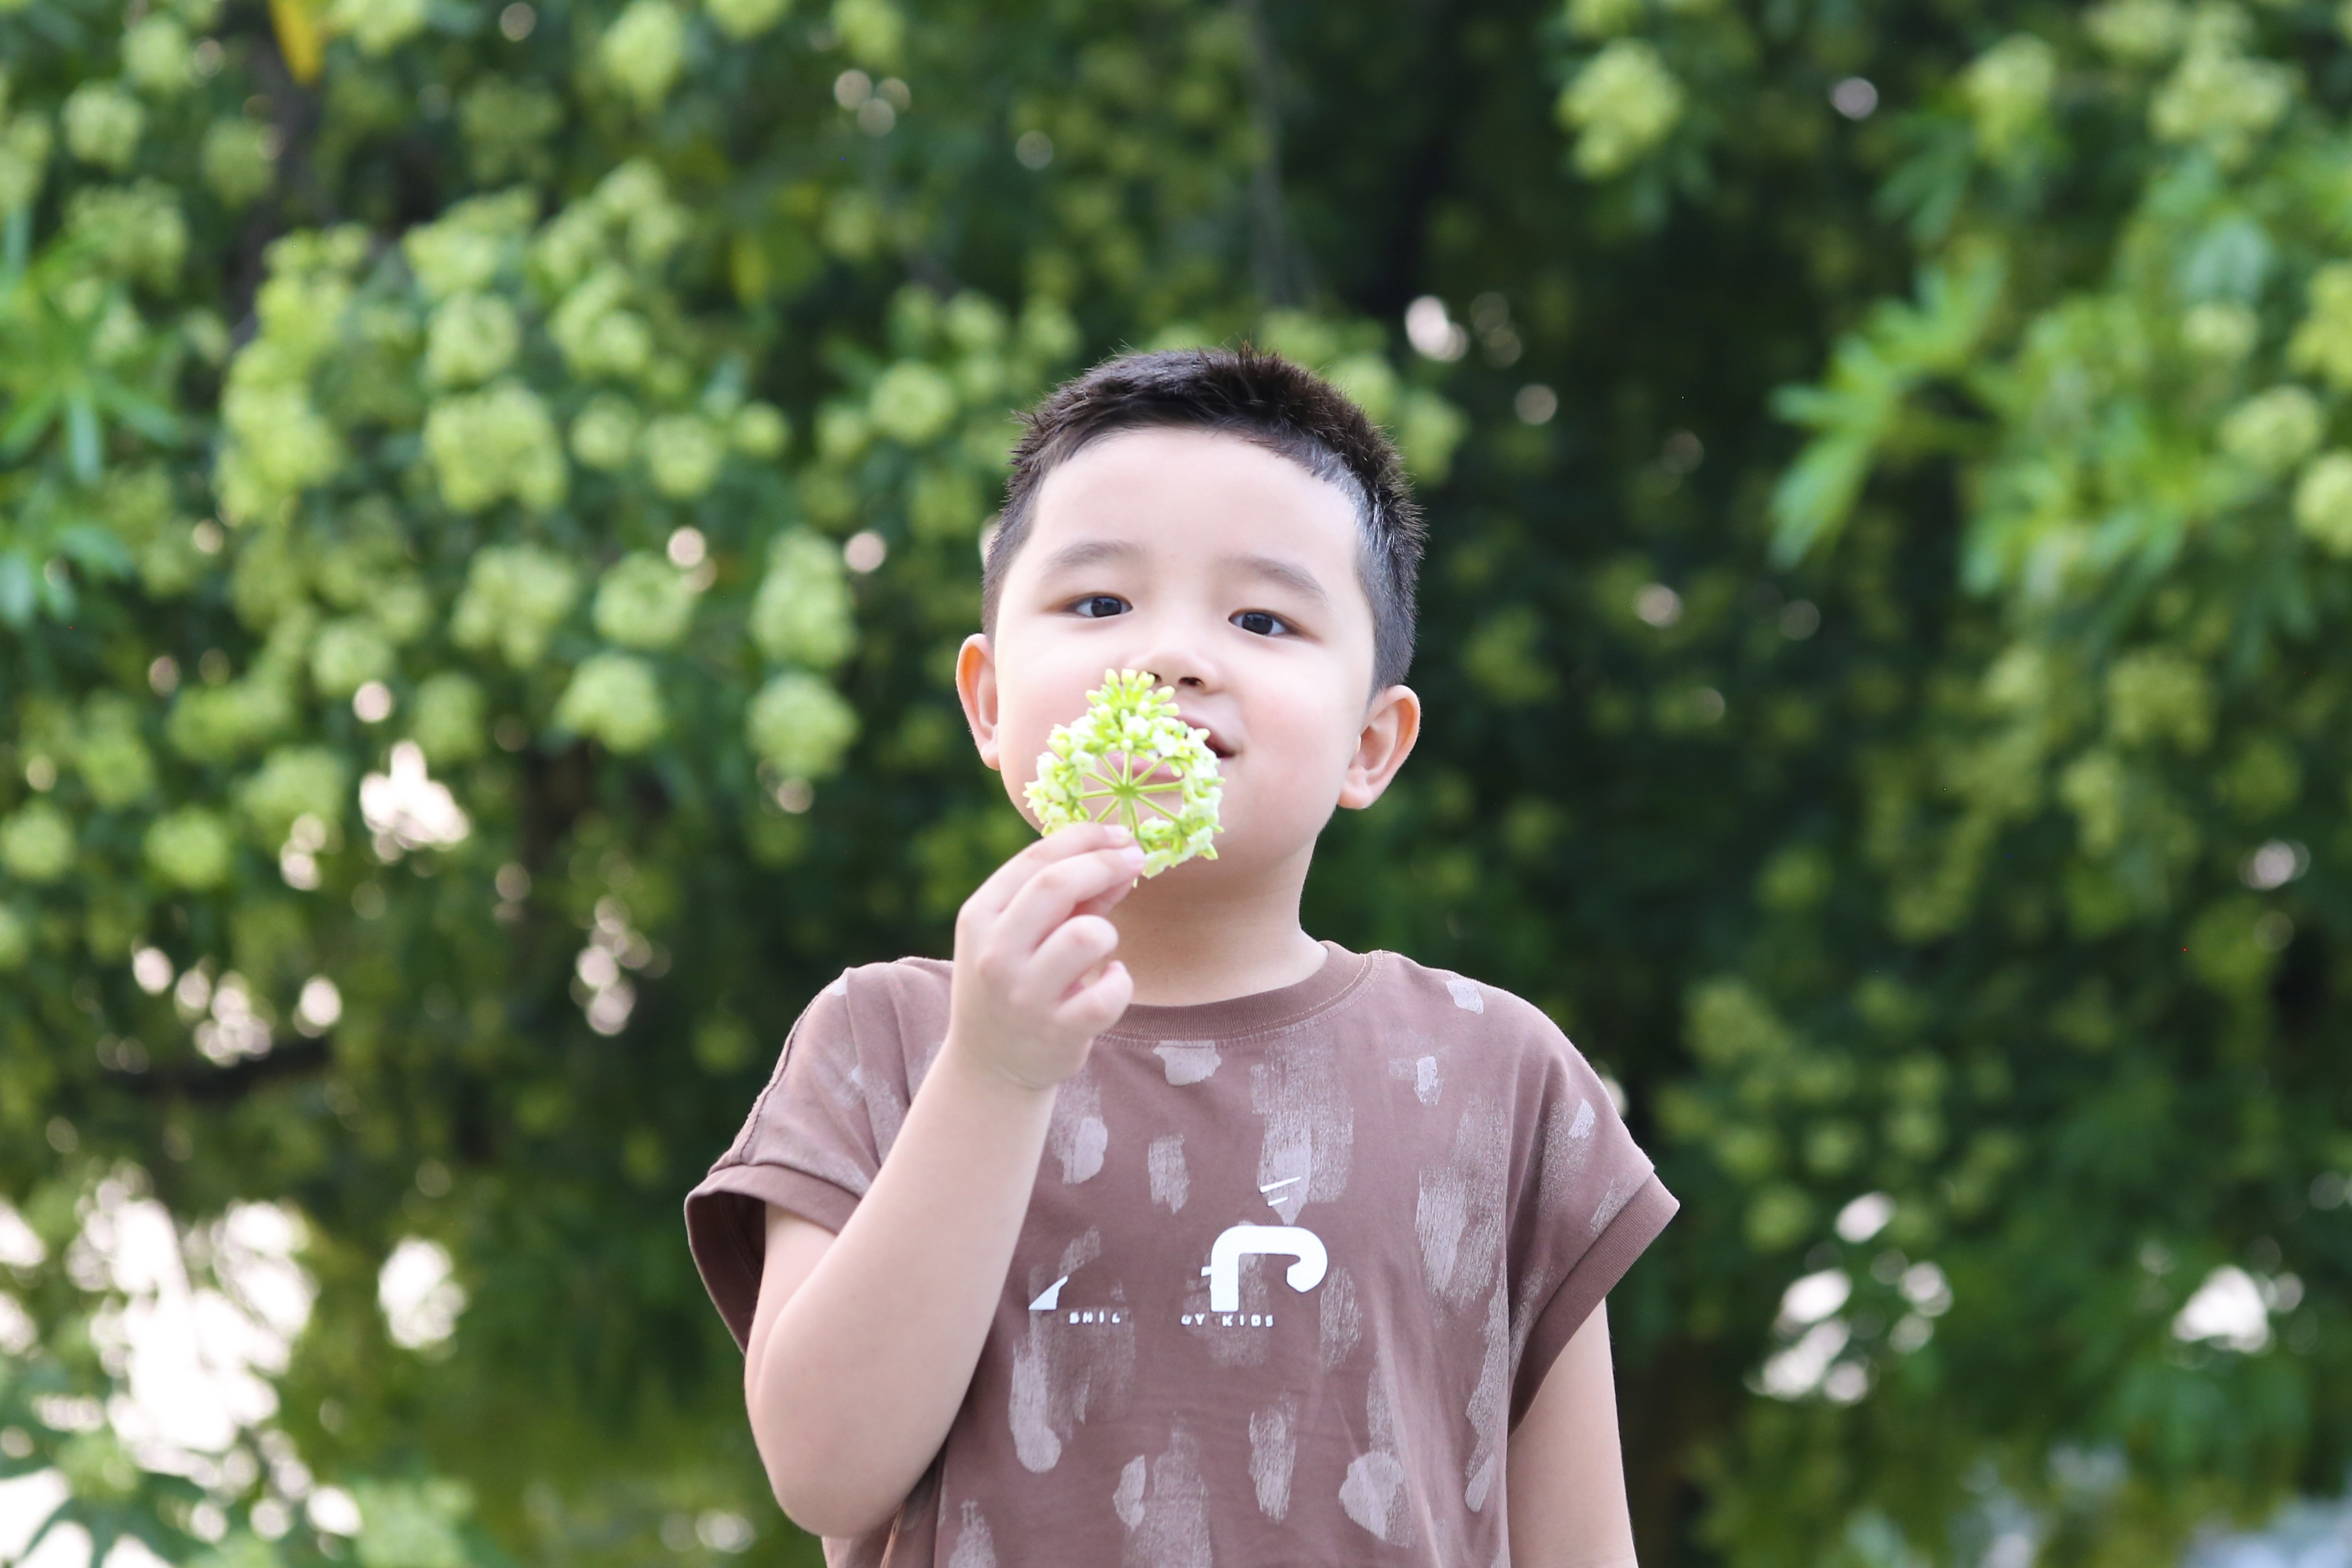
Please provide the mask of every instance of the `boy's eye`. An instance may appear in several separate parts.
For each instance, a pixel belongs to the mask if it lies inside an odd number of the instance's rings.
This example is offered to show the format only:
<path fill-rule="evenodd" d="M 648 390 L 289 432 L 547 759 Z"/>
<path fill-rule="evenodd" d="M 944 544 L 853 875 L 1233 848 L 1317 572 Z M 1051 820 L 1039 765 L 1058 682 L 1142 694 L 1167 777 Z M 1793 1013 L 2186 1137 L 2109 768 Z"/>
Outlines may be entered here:
<path fill-rule="evenodd" d="M 1253 635 L 1272 637 L 1288 632 L 1291 628 L 1278 617 L 1267 612 L 1243 611 L 1231 617 L 1233 623 L 1241 629 Z"/>
<path fill-rule="evenodd" d="M 1070 606 L 1073 612 L 1081 616 L 1090 618 L 1101 618 L 1127 613 L 1130 606 L 1123 599 L 1108 595 L 1095 595 L 1082 598 Z"/>

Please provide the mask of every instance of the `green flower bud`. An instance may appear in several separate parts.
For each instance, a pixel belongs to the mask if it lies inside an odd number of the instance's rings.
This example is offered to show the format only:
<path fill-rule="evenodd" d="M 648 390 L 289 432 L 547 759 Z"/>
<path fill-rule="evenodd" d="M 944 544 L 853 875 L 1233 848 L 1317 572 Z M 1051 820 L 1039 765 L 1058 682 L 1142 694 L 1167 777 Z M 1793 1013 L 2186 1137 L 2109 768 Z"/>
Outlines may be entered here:
<path fill-rule="evenodd" d="M 468 676 L 455 671 L 434 675 L 418 687 L 411 710 L 409 732 L 435 767 L 467 761 L 482 753 L 487 703 L 480 686 Z"/>
<path fill-rule="evenodd" d="M 248 534 L 238 552 L 231 584 L 232 597 L 240 619 L 259 630 L 271 627 L 287 616 L 306 610 L 308 577 L 303 562 L 286 529 L 265 524 Z"/>
<path fill-rule="evenodd" d="M 902 361 L 889 367 L 875 381 L 866 409 L 875 427 L 906 446 L 921 446 L 945 431 L 957 409 L 953 384 L 935 367 L 919 361 Z"/>
<path fill-rule="evenodd" d="M 650 666 L 634 656 L 607 653 L 593 657 L 579 667 L 556 708 L 554 718 L 558 727 L 597 740 L 617 753 L 635 754 L 652 745 L 666 731 L 666 719 L 657 681 Z"/>
<path fill-rule="evenodd" d="M 966 468 L 927 466 L 919 471 L 909 492 L 908 517 L 918 536 L 925 538 L 971 538 L 976 531 L 987 507 L 979 486 Z"/>
<path fill-rule="evenodd" d="M 107 270 L 164 290 L 176 281 L 187 247 L 187 227 L 179 205 L 169 188 L 154 181 L 142 181 L 129 186 L 87 188 L 75 194 L 68 207 L 68 231 L 94 247 Z"/>
<path fill-rule="evenodd" d="M 1418 387 L 1409 389 L 1402 397 L 1397 427 L 1398 450 L 1413 476 L 1426 484 L 1441 484 L 1449 471 L 1454 452 L 1467 430 L 1467 420 L 1461 411 L 1433 392 Z"/>
<path fill-rule="evenodd" d="M 641 316 L 621 306 L 632 289 L 627 274 L 614 266 L 599 268 L 567 294 L 550 318 L 549 331 L 575 374 L 584 376 L 635 376 L 643 372 L 653 356 L 652 332 Z"/>
<path fill-rule="evenodd" d="M 2212 683 L 2203 668 L 2189 658 L 2166 648 L 2143 648 L 2119 658 L 2109 670 L 2107 687 L 2109 731 L 2124 745 L 2146 744 L 2167 739 L 2187 753 L 2202 752 L 2211 737 L 2214 702 Z"/>
<path fill-rule="evenodd" d="M 296 382 L 336 344 L 353 293 L 350 284 L 340 278 L 298 272 L 277 272 L 256 295 L 256 310 L 262 326 L 262 336 L 240 363 L 248 364 L 247 375 L 276 385 Z"/>
<path fill-rule="evenodd" d="M 285 690 L 275 681 L 257 676 L 217 688 L 184 688 L 166 722 L 166 736 L 180 753 L 200 763 L 224 763 L 262 745 L 292 724 L 293 706 Z"/>
<path fill-rule="evenodd" d="M 604 255 L 604 218 L 592 198 L 563 209 L 542 226 L 530 246 L 530 265 L 552 294 L 564 295 L 580 287 Z"/>
<path fill-rule="evenodd" d="M 519 383 L 508 381 L 474 395 L 446 398 L 435 404 L 425 417 L 425 446 L 438 478 L 443 500 L 455 511 L 471 514 L 509 496 L 530 510 L 545 511 L 562 500 L 568 477 L 554 424 L 541 398 Z"/>
<path fill-rule="evenodd" d="M 791 0 L 706 0 L 706 8 L 721 30 L 735 38 L 744 39 L 755 37 L 773 27 L 788 11 Z"/>
<path fill-rule="evenodd" d="M 2150 101 L 2149 128 L 2161 142 L 2201 143 L 2225 168 L 2243 160 L 2253 142 L 2283 119 L 2294 96 L 2294 74 L 2288 66 L 2243 57 L 2234 41 L 2223 37 L 2192 42 L 2175 71 Z"/>
<path fill-rule="evenodd" d="M 1401 386 L 1393 368 L 1384 354 L 1363 353 L 1349 356 L 1331 365 L 1327 374 L 1331 383 L 1362 408 L 1367 416 L 1377 424 L 1388 424 L 1394 412 Z"/>
<path fill-rule="evenodd" d="M 29 205 L 39 194 L 51 148 L 51 132 L 47 121 L 37 116 L 26 115 L 0 126 L 0 214 Z"/>
<path fill-rule="evenodd" d="M 429 0 L 334 0 L 327 16 L 332 29 L 351 37 L 363 54 L 375 58 L 387 54 L 424 31 L 429 19 Z"/>
<path fill-rule="evenodd" d="M 74 761 L 94 799 L 102 809 L 120 810 L 144 799 L 155 790 L 156 773 L 152 753 L 141 734 L 138 711 L 128 700 L 113 693 L 91 700 L 74 749 Z"/>
<path fill-rule="evenodd" d="M 2109 0 L 2084 14 L 2085 30 L 2101 47 L 2121 59 L 2136 64 L 2158 60 L 2178 46 L 2186 20 L 2184 8 L 2175 0 Z"/>
<path fill-rule="evenodd" d="M 499 374 L 512 363 L 520 342 L 520 326 L 511 304 L 496 295 L 462 294 L 452 297 L 436 309 L 430 321 L 425 365 L 426 379 L 444 386 L 475 385 Z"/>
<path fill-rule="evenodd" d="M 601 180 L 591 199 L 600 213 L 607 219 L 625 223 L 639 213 L 667 202 L 667 184 L 656 163 L 641 156 L 624 163 Z"/>
<path fill-rule="evenodd" d="M 0 866 L 19 879 L 33 883 L 54 882 L 71 869 L 76 853 L 76 836 L 72 823 L 61 810 L 47 801 L 36 800 L 0 820 Z"/>
<path fill-rule="evenodd" d="M 367 682 L 388 679 L 395 669 L 394 648 L 373 619 L 353 617 L 332 622 L 321 629 L 311 649 L 312 681 L 320 693 L 334 699 L 347 699 Z"/>
<path fill-rule="evenodd" d="M 903 15 L 890 0 L 835 0 L 832 15 L 833 28 L 851 58 L 860 63 L 887 70 L 898 63 L 903 47 L 906 24 Z"/>
<path fill-rule="evenodd" d="M 401 577 L 382 583 L 368 607 L 368 615 L 388 640 L 396 647 L 413 642 L 431 626 L 434 614 L 433 599 L 423 584 L 412 578 Z"/>
<path fill-rule="evenodd" d="M 2336 262 L 2316 268 L 2309 281 L 2309 311 L 2289 343 L 2288 359 L 2291 368 L 2316 374 L 2338 391 L 2352 389 L 2352 263 Z"/>
<path fill-rule="evenodd" d="M 769 567 L 755 597 L 749 624 L 753 641 L 772 661 L 796 663 L 821 669 L 838 664 L 850 652 L 855 637 L 852 606 L 838 548 L 824 538 L 803 528 L 781 534 L 771 546 Z"/>
<path fill-rule="evenodd" d="M 940 321 L 949 340 L 968 354 L 1001 350 L 1008 332 L 1003 310 L 993 301 L 972 289 L 958 292 L 942 309 Z"/>
<path fill-rule="evenodd" d="M 586 467 L 602 471 L 615 471 L 625 467 L 635 457 L 640 435 L 640 421 L 635 408 L 622 397 L 602 394 L 593 399 L 572 423 L 570 444 L 574 458 Z"/>
<path fill-rule="evenodd" d="M 2299 386 L 2279 386 L 2245 401 L 2224 418 L 2220 430 L 2220 445 L 2225 453 L 2266 476 L 2280 474 L 2305 458 L 2319 445 L 2324 423 L 2322 411 L 2312 395 Z"/>
<path fill-rule="evenodd" d="M 820 409 L 816 426 L 816 444 L 820 457 L 828 463 L 842 466 L 851 461 L 866 448 L 872 432 L 864 410 L 853 405 L 834 402 Z"/>
<path fill-rule="evenodd" d="M 486 75 L 470 87 L 459 102 L 458 121 L 468 147 L 469 163 L 477 179 L 488 183 L 516 175 L 529 175 L 546 167 L 541 143 L 563 122 L 562 100 L 541 87 Z"/>
<path fill-rule="evenodd" d="M 623 89 L 645 112 L 656 109 L 667 97 L 683 67 L 685 31 L 683 17 L 667 0 L 634 0 L 607 30 L 598 46 L 597 59 L 605 75 Z"/>
<path fill-rule="evenodd" d="M 625 556 L 604 574 L 593 604 L 593 619 L 598 633 L 607 640 L 625 647 L 651 650 L 673 647 L 684 637 L 694 611 L 698 593 L 686 575 L 662 558 L 646 552 L 633 552 Z"/>
<path fill-rule="evenodd" d="M 322 746 L 296 746 L 272 751 L 262 768 L 245 782 L 238 791 L 239 805 L 266 844 L 273 848 L 284 842 L 296 820 L 308 815 L 326 827 L 341 823 L 352 799 L 351 766 L 341 754 Z"/>
<path fill-rule="evenodd" d="M 160 95 L 173 95 L 192 85 L 194 79 L 192 46 L 185 26 L 169 15 L 152 14 L 128 29 L 121 44 L 125 75 L 142 87 Z"/>
<path fill-rule="evenodd" d="M 861 260 L 872 255 L 883 238 L 888 218 L 872 194 L 855 187 L 835 191 L 827 201 L 820 231 L 824 247 L 835 254 L 851 260 Z"/>
<path fill-rule="evenodd" d="M 544 657 L 547 642 L 579 595 L 578 574 L 563 558 L 532 545 L 484 549 L 474 557 L 467 586 L 454 608 L 450 635 L 459 647 L 478 649 L 497 647 L 514 668 L 530 668 Z"/>
<path fill-rule="evenodd" d="M 2007 158 L 2043 118 L 2056 77 L 2056 56 L 2047 41 L 2022 33 L 2004 40 L 1978 58 L 1963 76 L 1963 89 L 1975 125 L 1977 142 L 1986 157 L 1997 162 Z"/>
<path fill-rule="evenodd" d="M 735 416 L 730 435 L 736 450 L 754 459 L 772 460 L 782 455 L 790 437 L 790 425 L 785 416 L 772 405 L 754 401 L 744 405 Z"/>
<path fill-rule="evenodd" d="M 80 161 L 117 171 L 126 169 L 135 157 L 145 125 L 146 110 L 135 98 L 110 82 L 90 81 L 77 88 L 66 101 L 62 112 L 67 148 Z"/>
<path fill-rule="evenodd" d="M 170 813 L 152 824 L 144 838 L 144 849 L 147 861 L 167 885 L 192 890 L 217 888 L 228 880 L 233 869 L 233 842 L 227 829 L 215 814 L 192 805 Z"/>
<path fill-rule="evenodd" d="M 240 521 L 273 515 L 282 501 L 331 477 L 341 465 L 342 447 L 335 432 L 301 389 L 288 387 L 248 388 L 236 384 L 234 374 L 222 400 L 223 421 L 233 438 L 215 472 L 215 486 L 227 516 Z"/>
<path fill-rule="evenodd" d="M 1684 105 L 1683 89 L 1650 43 L 1638 38 L 1620 38 L 1607 45 L 1582 68 L 1562 93 L 1557 110 L 1563 123 L 1579 133 L 1574 156 L 1578 170 L 1591 179 L 1605 179 L 1624 172 L 1660 145 L 1680 118 Z"/>
<path fill-rule="evenodd" d="M 403 254 L 418 283 L 430 297 L 438 300 L 487 289 L 536 218 L 536 197 L 527 189 L 473 198 L 456 204 L 438 221 L 412 228 L 402 242 Z"/>
<path fill-rule="evenodd" d="M 137 550 L 137 568 L 142 586 L 151 598 L 167 600 L 184 595 L 201 579 L 206 569 L 206 558 L 197 551 L 184 530 L 171 530 L 160 534 Z"/>
<path fill-rule="evenodd" d="M 200 146 L 199 162 L 206 184 L 226 204 L 232 206 L 247 205 L 268 191 L 275 179 L 276 140 L 270 129 L 237 116 L 217 120 L 205 132 Z"/>
<path fill-rule="evenodd" d="M 708 491 L 716 478 L 726 450 L 719 436 L 708 421 L 695 415 L 677 415 L 656 419 L 646 427 L 644 439 L 644 456 L 656 489 L 673 500 L 691 500 Z"/>
<path fill-rule="evenodd" d="M 1609 37 L 1632 30 L 1642 19 L 1644 0 L 1570 0 L 1565 14 L 1570 33 L 1582 37 Z"/>
<path fill-rule="evenodd" d="M 0 904 L 0 972 L 12 972 L 22 967 L 30 956 L 33 934 L 33 925 L 11 905 Z"/>
<path fill-rule="evenodd" d="M 856 713 L 825 681 L 804 672 L 790 671 L 770 679 L 755 697 L 747 712 L 747 736 L 755 753 L 786 775 L 811 781 L 834 772 L 858 730 Z"/>
<path fill-rule="evenodd" d="M 2246 307 L 2233 303 L 2210 301 L 2191 308 L 2182 319 L 2182 342 L 2198 354 L 2226 363 L 2241 362 L 2252 349 L 2260 339 L 2260 320 Z"/>
<path fill-rule="evenodd" d="M 2352 555 L 2352 453 L 2338 450 L 2318 457 L 2304 473 L 2294 497 L 2294 514 L 2298 527 L 2306 535 L 2337 555 Z"/>

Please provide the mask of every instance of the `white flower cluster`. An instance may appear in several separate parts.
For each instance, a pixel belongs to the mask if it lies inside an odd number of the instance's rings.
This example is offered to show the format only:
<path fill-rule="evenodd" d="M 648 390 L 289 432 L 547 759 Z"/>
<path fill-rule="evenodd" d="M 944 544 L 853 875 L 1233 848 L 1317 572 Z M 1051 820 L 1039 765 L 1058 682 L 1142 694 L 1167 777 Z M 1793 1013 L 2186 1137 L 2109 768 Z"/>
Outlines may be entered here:
<path fill-rule="evenodd" d="M 1024 793 L 1046 834 L 1084 822 L 1110 822 L 1127 827 L 1146 853 L 1144 874 L 1149 878 L 1194 857 L 1213 859 L 1222 786 L 1206 730 L 1189 727 L 1179 713 L 1172 689 L 1158 688 L 1147 671 L 1107 671 L 1103 687 L 1090 693 L 1087 712 L 1075 722 L 1055 726 L 1039 760 L 1037 776 Z"/>

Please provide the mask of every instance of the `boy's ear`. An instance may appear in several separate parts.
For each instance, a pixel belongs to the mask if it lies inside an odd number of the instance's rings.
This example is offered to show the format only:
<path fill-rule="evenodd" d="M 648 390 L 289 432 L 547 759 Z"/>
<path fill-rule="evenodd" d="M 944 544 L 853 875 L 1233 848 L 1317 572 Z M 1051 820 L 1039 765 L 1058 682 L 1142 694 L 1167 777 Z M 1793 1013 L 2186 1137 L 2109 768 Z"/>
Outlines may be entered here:
<path fill-rule="evenodd" d="M 980 758 L 989 769 L 1001 771 L 1001 752 L 998 739 L 998 697 L 992 644 L 986 633 L 970 634 L 960 647 L 955 672 L 956 689 Z"/>
<path fill-rule="evenodd" d="M 1418 696 L 1408 687 L 1395 684 L 1374 695 L 1357 748 L 1348 765 L 1338 804 L 1349 809 L 1364 809 L 1378 801 L 1413 748 L 1421 727 L 1422 709 Z"/>

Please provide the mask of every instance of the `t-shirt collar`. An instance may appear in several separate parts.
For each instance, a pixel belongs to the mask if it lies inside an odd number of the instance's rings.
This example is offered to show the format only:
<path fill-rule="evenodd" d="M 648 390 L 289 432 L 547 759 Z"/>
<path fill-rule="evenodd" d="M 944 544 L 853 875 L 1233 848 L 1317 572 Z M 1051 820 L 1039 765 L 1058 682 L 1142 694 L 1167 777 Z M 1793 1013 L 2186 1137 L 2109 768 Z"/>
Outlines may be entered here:
<path fill-rule="evenodd" d="M 1358 954 L 1325 940 L 1326 960 L 1315 973 L 1290 986 L 1212 1003 L 1182 1005 L 1132 1005 L 1102 1038 L 1159 1042 L 1172 1039 L 1228 1041 L 1290 1027 L 1339 1004 L 1355 992 L 1371 971 L 1376 954 Z"/>

